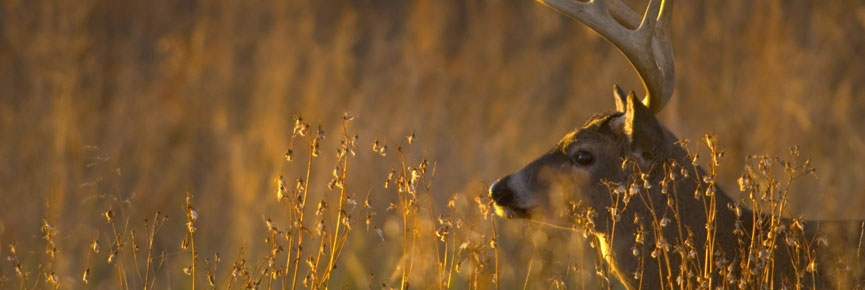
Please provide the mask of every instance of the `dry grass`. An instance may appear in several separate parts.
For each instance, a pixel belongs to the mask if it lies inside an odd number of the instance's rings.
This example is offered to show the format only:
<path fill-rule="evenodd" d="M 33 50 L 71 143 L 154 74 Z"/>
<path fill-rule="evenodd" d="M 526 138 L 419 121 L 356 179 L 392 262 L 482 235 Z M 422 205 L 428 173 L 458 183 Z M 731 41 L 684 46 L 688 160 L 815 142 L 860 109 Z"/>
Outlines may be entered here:
<path fill-rule="evenodd" d="M 423 156 L 409 156 L 405 149 L 416 145 L 414 133 L 394 145 L 375 140 L 367 150 L 350 126 L 355 117 L 344 114 L 342 131 L 330 139 L 322 126 L 314 126 L 297 116 L 285 158 L 290 167 L 301 167 L 301 175 L 275 178 L 270 192 L 259 202 L 277 205 L 277 210 L 260 218 L 265 237 L 228 251 L 233 261 L 223 263 L 221 251 L 204 252 L 199 249 L 236 237 L 204 233 L 198 229 L 199 221 L 212 218 L 217 212 L 200 212 L 193 192 L 187 192 L 179 220 L 157 211 L 137 223 L 133 218 L 144 201 L 133 197 L 123 200 L 106 195 L 107 210 L 93 213 L 105 221 L 88 225 L 94 234 L 90 243 L 73 248 L 63 242 L 74 241 L 77 235 L 57 235 L 63 231 L 47 220 L 42 221 L 40 242 L 21 254 L 15 236 L 7 247 L 5 269 L 15 269 L 2 276 L 0 288 L 35 289 L 60 288 L 158 289 L 167 287 L 232 289 L 361 288 L 391 289 L 422 288 L 444 289 L 585 288 L 614 289 L 618 284 L 608 267 L 592 250 L 583 249 L 578 241 L 596 248 L 589 237 L 599 209 L 574 207 L 572 228 L 533 222 L 508 221 L 506 230 L 498 229 L 483 187 L 452 195 L 441 209 L 433 197 L 433 181 L 436 176 L 436 164 Z M 821 246 L 810 241 L 788 242 L 802 236 L 798 218 L 785 223 L 779 217 L 792 215 L 787 207 L 789 191 L 795 181 L 814 172 L 808 160 L 800 161 L 798 148 L 791 149 L 791 161 L 765 156 L 750 156 L 739 182 L 741 192 L 749 197 L 742 202 L 755 209 L 754 216 L 741 219 L 767 219 L 765 225 L 739 231 L 740 264 L 734 265 L 707 246 L 706 253 L 696 253 L 692 236 L 682 236 L 666 241 L 638 241 L 634 251 L 652 251 L 653 263 L 667 264 L 664 283 L 680 289 L 705 289 L 706 285 L 751 289 L 764 287 L 772 278 L 772 264 L 765 260 L 775 248 L 775 240 L 783 236 L 797 253 L 796 268 L 804 275 L 813 274 L 810 247 Z M 706 135 L 708 168 L 706 176 L 687 176 L 684 166 L 699 166 L 697 157 L 692 164 L 678 165 L 684 176 L 674 173 L 660 185 L 678 178 L 693 178 L 707 182 L 708 188 L 697 188 L 693 196 L 707 203 L 714 203 L 714 180 L 724 153 L 716 148 L 716 138 Z M 364 154 L 394 166 L 380 185 L 364 193 L 350 184 L 366 164 L 355 164 Z M 649 187 L 636 175 L 630 185 L 610 184 L 610 193 L 617 206 L 627 207 L 625 188 Z M 315 178 L 311 173 L 324 164 L 322 148 L 334 147 L 335 163 L 328 178 Z M 57 265 L 77 253 L 87 257 L 68 270 Z M 158 241 L 172 238 L 165 228 L 186 232 L 178 242 L 159 245 Z M 667 224 L 656 217 L 645 230 L 661 232 Z M 680 269 L 669 268 L 673 254 L 683 261 Z M 310 188 L 323 188 L 323 196 L 311 197 Z M 707 228 L 714 228 L 714 213 L 709 210 Z M 619 220 L 611 213 L 613 228 Z M 381 195 L 374 202 L 373 191 Z M 611 243 L 617 237 L 607 233 Z"/>
<path fill-rule="evenodd" d="M 485 185 L 537 156 L 592 113 L 611 109 L 610 86 L 614 81 L 634 89 L 639 83 L 624 60 L 610 45 L 576 23 L 530 1 L 260 1 L 254 5 L 239 2 L 81 1 L 13 1 L 0 1 L 0 254 L 0 288 L 123 288 L 208 287 L 210 279 L 221 288 L 265 287 L 286 288 L 321 285 L 354 288 L 432 284 L 453 288 L 503 288 L 595 285 L 595 262 L 587 260 L 580 233 L 521 223 L 494 223 L 486 210 Z M 812 158 L 817 178 L 805 178 L 790 189 L 787 207 L 794 215 L 818 218 L 861 218 L 861 176 L 865 176 L 865 98 L 865 67 L 860 65 L 865 44 L 865 7 L 859 2 L 712 1 L 697 3 L 679 1 L 673 23 L 679 79 L 673 101 L 660 118 L 683 138 L 696 139 L 708 130 L 722 136 L 719 146 L 727 149 L 727 165 L 716 170 L 718 185 L 734 186 L 752 151 L 781 156 L 791 144 L 799 144 L 801 153 Z M 297 137 L 294 116 L 302 113 L 310 133 Z M 289 198 L 277 201 L 274 183 L 282 175 Z M 310 158 L 319 125 L 328 132 L 318 146 L 319 157 Z M 343 128 L 343 112 L 359 116 Z M 295 161 L 282 158 L 291 147 Z M 297 201 L 299 179 L 304 197 Z M 351 149 L 355 156 L 336 154 Z M 319 202 L 328 204 L 319 214 Z"/>

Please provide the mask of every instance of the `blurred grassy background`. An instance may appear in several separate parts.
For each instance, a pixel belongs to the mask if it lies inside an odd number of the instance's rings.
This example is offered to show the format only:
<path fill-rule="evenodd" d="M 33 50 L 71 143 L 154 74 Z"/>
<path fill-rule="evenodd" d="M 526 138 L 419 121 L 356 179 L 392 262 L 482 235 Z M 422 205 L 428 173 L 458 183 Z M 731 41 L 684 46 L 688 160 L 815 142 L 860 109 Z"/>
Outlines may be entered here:
<path fill-rule="evenodd" d="M 336 135 L 344 111 L 359 116 L 352 126 L 360 134 L 361 147 L 351 181 L 360 193 L 369 191 L 382 209 L 394 198 L 376 195 L 394 163 L 382 161 L 366 149 L 375 138 L 395 149 L 413 131 L 419 142 L 405 151 L 417 161 L 424 155 L 437 163 L 432 192 L 440 208 L 454 192 L 475 195 L 489 183 L 535 158 L 594 113 L 612 109 L 611 83 L 639 90 L 638 78 L 621 54 L 587 28 L 532 1 L 417 0 L 413 1 L 139 1 L 1 1 L 0 7 L 0 244 L 38 242 L 43 218 L 58 226 L 67 249 L 59 267 L 78 274 L 85 245 L 99 234 L 93 225 L 105 223 L 100 214 L 109 208 L 121 209 L 120 200 L 135 196 L 131 220 L 139 220 L 159 210 L 180 221 L 185 190 L 195 193 L 202 216 L 200 232 L 209 243 L 202 251 L 234 251 L 244 244 L 256 245 L 264 233 L 261 214 L 275 211 L 273 178 L 298 175 L 303 166 L 291 166 L 283 158 L 297 113 Z M 673 30 L 678 78 L 675 94 L 659 118 L 681 138 L 698 139 L 706 132 L 717 134 L 726 153 L 722 184 L 735 196 L 735 182 L 747 153 L 786 154 L 788 147 L 798 144 L 817 170 L 817 178 L 808 178 L 793 190 L 792 211 L 811 218 L 863 218 L 865 159 L 865 5 L 860 1 L 710 1 L 676 2 Z M 166 229 L 157 242 L 174 245 L 182 239 L 182 226 Z M 317 175 L 326 180 L 333 168 L 319 165 Z M 330 161 L 336 144 L 330 144 L 322 158 Z"/>

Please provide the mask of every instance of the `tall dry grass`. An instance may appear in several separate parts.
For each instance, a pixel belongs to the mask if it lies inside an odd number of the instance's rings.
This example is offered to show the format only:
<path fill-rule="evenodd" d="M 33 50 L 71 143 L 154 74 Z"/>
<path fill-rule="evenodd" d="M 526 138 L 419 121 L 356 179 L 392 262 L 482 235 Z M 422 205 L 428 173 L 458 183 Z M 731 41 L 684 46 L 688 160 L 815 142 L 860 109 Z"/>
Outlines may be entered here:
<path fill-rule="evenodd" d="M 584 246 L 570 241 L 580 235 L 515 223 L 491 224 L 477 208 L 475 197 L 483 194 L 485 185 L 535 157 L 594 112 L 613 108 L 608 94 L 613 81 L 635 89 L 639 83 L 623 58 L 601 39 L 574 22 L 530 1 L 263 1 L 252 3 L 228 1 L 13 1 L 0 2 L 0 254 L 19 262 L 0 262 L 0 276 L 6 288 L 49 287 L 48 277 L 69 288 L 83 287 L 83 272 L 89 273 L 87 288 L 191 286 L 185 268 L 196 275 L 199 287 L 206 287 L 209 270 L 224 285 L 242 286 L 229 278 L 229 268 L 266 269 L 259 264 L 278 239 L 264 221 L 270 217 L 281 230 L 290 226 L 290 208 L 274 199 L 274 179 L 282 175 L 291 189 L 299 177 L 309 184 L 307 200 L 317 202 L 336 195 L 328 186 L 336 165 L 344 111 L 357 115 L 350 128 L 359 136 L 357 156 L 345 167 L 347 192 L 359 205 L 368 195 L 373 211 L 368 232 L 363 223 L 348 230 L 339 224 L 338 198 L 329 203 L 329 236 L 327 257 L 317 264 L 323 276 L 339 235 L 348 236 L 330 287 L 410 283 L 445 280 L 454 288 L 496 284 L 491 277 L 471 273 L 499 273 L 500 283 L 575 283 L 593 275 L 592 263 L 583 263 Z M 679 75 L 675 98 L 660 118 L 683 138 L 695 139 L 708 130 L 722 136 L 720 143 L 730 157 L 718 173 L 720 185 L 733 186 L 750 152 L 766 152 L 777 156 L 796 143 L 818 173 L 792 188 L 789 209 L 812 218 L 861 218 L 860 176 L 864 176 L 863 82 L 862 51 L 865 45 L 865 6 L 855 1 L 801 3 L 711 1 L 699 3 L 680 2 L 674 15 L 674 39 Z M 327 130 L 320 155 L 311 170 L 282 158 L 292 143 L 295 114 Z M 412 200 L 381 186 L 393 169 L 397 176 L 425 159 L 435 171 L 427 171 L 428 187 L 420 187 L 417 211 L 404 211 Z M 182 244 L 189 233 L 186 191 L 200 217 L 192 222 L 197 265 Z M 466 228 L 449 235 L 450 240 L 435 242 L 436 228 L 456 228 L 458 216 Z M 375 139 L 388 147 L 386 157 L 367 149 Z M 494 258 L 498 254 L 496 271 L 470 271 Z M 414 241 L 404 226 L 412 221 L 420 232 Z M 325 241 L 307 233 L 305 246 Z M 304 221 L 316 221 L 312 202 Z M 16 265 L 29 274 L 20 285 Z M 282 257 L 283 274 L 306 266 L 289 267 Z M 489 250 L 494 231 L 498 235 L 496 251 Z M 408 146 L 405 137 L 414 134 L 418 143 Z M 282 242 L 285 255 L 296 240 Z M 404 245 L 416 245 L 407 259 Z M 474 259 L 470 267 L 456 264 Z M 437 221 L 448 212 L 453 219 Z M 376 224 L 386 241 L 375 233 Z"/>

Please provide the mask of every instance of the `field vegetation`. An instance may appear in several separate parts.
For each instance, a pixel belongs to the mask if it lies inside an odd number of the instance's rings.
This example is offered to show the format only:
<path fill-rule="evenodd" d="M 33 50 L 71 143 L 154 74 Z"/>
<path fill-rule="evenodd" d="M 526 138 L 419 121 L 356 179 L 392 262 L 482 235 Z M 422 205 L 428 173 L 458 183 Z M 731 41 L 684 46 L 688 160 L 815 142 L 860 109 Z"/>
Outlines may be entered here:
<path fill-rule="evenodd" d="M 616 287 L 579 230 L 492 217 L 485 187 L 535 158 L 594 113 L 613 109 L 612 83 L 639 90 L 639 80 L 622 55 L 586 27 L 531 1 L 468 1 L 446 0 L 384 1 L 102 1 L 0 1 L 0 258 L 0 289 L 222 289 L 367 288 L 535 289 Z M 737 181 L 750 174 L 756 183 L 781 185 L 786 215 L 814 219 L 863 219 L 865 158 L 865 28 L 865 4 L 855 1 L 709 1 L 677 1 L 672 25 L 678 80 L 674 97 L 658 118 L 703 157 L 724 151 L 722 162 L 701 161 L 733 198 L 746 200 L 767 187 L 739 188 Z M 709 149 L 701 143 L 706 131 L 719 137 Z"/>

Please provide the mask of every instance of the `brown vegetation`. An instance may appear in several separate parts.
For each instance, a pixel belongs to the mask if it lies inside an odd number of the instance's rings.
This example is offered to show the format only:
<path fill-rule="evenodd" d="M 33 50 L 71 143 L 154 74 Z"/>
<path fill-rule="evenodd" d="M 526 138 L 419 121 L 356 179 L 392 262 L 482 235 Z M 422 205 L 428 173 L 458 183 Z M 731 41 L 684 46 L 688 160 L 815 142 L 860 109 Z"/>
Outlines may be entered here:
<path fill-rule="evenodd" d="M 579 233 L 539 228 L 531 224 L 492 224 L 484 197 L 486 184 L 532 159 L 593 113 L 613 109 L 608 97 L 612 82 L 637 89 L 638 81 L 625 61 L 611 46 L 580 25 L 530 1 L 273 1 L 247 2 L 77 1 L 9 1 L 0 2 L 0 277 L 0 288 L 51 288 L 58 281 L 61 288 L 145 288 L 208 286 L 209 274 L 223 289 L 261 280 L 260 288 L 300 287 L 310 273 L 309 285 L 327 281 L 330 288 L 431 283 L 457 288 L 523 285 L 533 288 L 594 283 L 594 261 L 585 261 Z M 861 218 L 861 176 L 865 176 L 865 68 L 861 51 L 865 50 L 865 5 L 855 1 L 788 3 L 781 1 L 680 1 L 675 9 L 673 32 L 679 78 L 674 98 L 659 118 L 682 138 L 696 139 L 708 130 L 718 135 L 727 157 L 717 179 L 732 195 L 745 196 L 733 189 L 749 154 L 783 155 L 792 144 L 813 160 L 817 178 L 804 178 L 790 189 L 790 211 L 814 218 Z M 302 228 L 291 200 L 277 201 L 275 180 L 281 175 L 291 190 L 301 178 L 307 194 Z M 320 123 L 325 133 L 318 156 L 309 164 L 310 146 Z M 338 158 L 341 142 L 358 134 L 354 157 Z M 310 124 L 310 135 L 295 136 L 296 115 Z M 405 187 L 424 161 L 428 164 L 417 185 Z M 299 266 L 296 258 L 300 235 L 305 238 Z M 392 171 L 402 184 L 383 185 Z M 265 279 L 265 271 L 283 270 L 275 280 Z M 358 116 L 343 128 L 343 112 Z M 386 154 L 369 150 L 376 139 Z M 294 149 L 294 162 L 283 158 L 289 148 Z M 344 187 L 330 183 L 337 173 Z M 328 210 L 316 215 L 322 199 Z M 275 248 L 275 267 L 267 264 Z M 322 219 L 327 231 L 315 232 Z M 192 264 L 192 246 L 198 254 Z"/>

